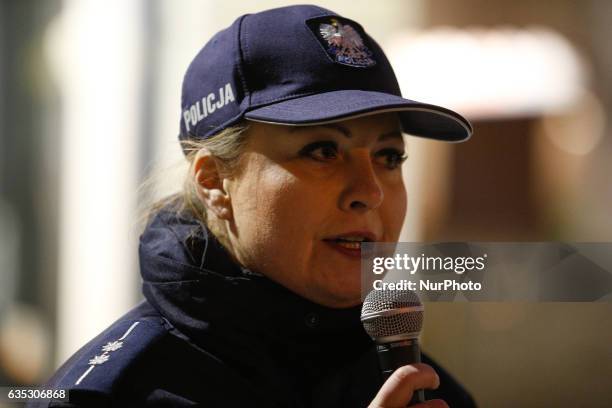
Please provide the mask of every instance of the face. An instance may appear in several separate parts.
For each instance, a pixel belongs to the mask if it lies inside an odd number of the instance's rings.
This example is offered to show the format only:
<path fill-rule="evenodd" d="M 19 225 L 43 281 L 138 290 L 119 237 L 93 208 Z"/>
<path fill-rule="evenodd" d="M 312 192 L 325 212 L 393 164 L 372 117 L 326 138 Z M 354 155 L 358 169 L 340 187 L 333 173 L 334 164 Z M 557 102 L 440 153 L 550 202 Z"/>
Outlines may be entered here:
<path fill-rule="evenodd" d="M 360 241 L 396 242 L 399 237 L 406 210 L 407 200 L 401 169 L 405 148 L 396 115 L 391 114 L 369 116 L 327 125 L 296 127 L 250 123 L 247 146 L 238 171 L 226 184 L 231 207 L 228 234 L 233 254 L 244 266 L 267 276 L 307 299 L 329 307 L 348 307 L 360 304 Z"/>

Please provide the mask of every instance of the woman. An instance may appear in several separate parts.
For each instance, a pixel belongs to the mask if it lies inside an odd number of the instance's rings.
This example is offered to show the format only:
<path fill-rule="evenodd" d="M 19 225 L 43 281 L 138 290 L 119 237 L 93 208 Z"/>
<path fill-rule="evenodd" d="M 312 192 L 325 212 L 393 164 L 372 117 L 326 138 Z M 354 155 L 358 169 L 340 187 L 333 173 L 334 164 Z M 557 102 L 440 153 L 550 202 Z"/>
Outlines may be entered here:
<path fill-rule="evenodd" d="M 471 397 L 443 370 L 423 355 L 424 363 L 402 367 L 383 386 L 373 345 L 360 324 L 360 246 L 363 241 L 397 241 L 406 211 L 407 200 L 400 167 L 405 158 L 402 132 L 443 140 L 462 141 L 472 134 L 468 121 L 450 110 L 401 98 L 396 79 L 384 53 L 357 23 L 315 6 L 291 6 L 240 17 L 233 25 L 217 34 L 196 56 L 184 77 L 180 139 L 191 168 L 182 193 L 162 201 L 140 239 L 140 261 L 145 301 L 76 353 L 54 376 L 47 387 L 70 390 L 69 402 L 52 402 L 50 406 L 360 407 L 406 407 L 414 389 L 425 388 L 429 401 L 415 406 L 424 407 L 445 406 L 474 407 Z"/>

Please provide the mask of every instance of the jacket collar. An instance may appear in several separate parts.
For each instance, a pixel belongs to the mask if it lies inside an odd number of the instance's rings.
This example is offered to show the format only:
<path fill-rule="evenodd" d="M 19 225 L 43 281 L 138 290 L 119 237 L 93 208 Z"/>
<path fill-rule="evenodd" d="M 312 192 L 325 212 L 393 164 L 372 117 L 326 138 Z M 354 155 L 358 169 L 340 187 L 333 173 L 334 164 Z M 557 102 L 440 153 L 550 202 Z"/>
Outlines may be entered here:
<path fill-rule="evenodd" d="M 139 252 L 144 296 L 181 334 L 242 372 L 252 373 L 254 382 L 277 382 L 279 374 L 292 384 L 286 384 L 290 388 L 299 385 L 307 387 L 326 375 L 329 369 L 339 367 L 354 360 L 373 345 L 360 323 L 360 308 L 334 309 L 321 306 L 297 295 L 262 275 L 252 272 L 235 263 L 225 248 L 193 216 L 164 209 L 159 212 L 140 237 Z M 295 372 L 281 372 L 294 368 Z"/>

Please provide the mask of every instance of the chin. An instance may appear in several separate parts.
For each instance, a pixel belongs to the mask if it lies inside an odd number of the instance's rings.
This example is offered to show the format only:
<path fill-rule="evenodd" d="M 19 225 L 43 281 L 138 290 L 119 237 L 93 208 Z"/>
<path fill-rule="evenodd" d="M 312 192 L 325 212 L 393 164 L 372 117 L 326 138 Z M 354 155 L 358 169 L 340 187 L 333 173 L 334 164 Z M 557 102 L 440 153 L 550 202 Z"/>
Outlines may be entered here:
<path fill-rule="evenodd" d="M 302 295 L 312 301 L 321 305 L 332 308 L 349 308 L 362 304 L 361 279 L 360 270 L 338 276 L 338 270 L 328 270 L 326 273 L 318 274 L 311 279 L 311 284 L 303 288 Z"/>

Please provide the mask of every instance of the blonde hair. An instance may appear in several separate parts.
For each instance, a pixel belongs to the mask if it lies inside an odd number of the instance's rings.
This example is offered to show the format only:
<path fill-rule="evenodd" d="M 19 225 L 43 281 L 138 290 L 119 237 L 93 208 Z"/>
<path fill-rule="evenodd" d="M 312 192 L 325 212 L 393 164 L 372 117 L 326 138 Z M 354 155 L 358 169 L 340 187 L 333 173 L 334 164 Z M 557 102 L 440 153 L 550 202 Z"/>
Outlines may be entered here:
<path fill-rule="evenodd" d="M 184 140 L 180 142 L 188 163 L 188 170 L 183 180 L 182 189 L 178 192 L 157 200 L 150 204 L 146 204 L 139 221 L 144 221 L 144 226 L 148 225 L 161 210 L 170 211 L 177 216 L 182 213 L 188 212 L 204 226 L 206 226 L 227 248 L 228 242 L 224 229 L 221 224 L 208 217 L 206 206 L 201 201 L 196 193 L 197 183 L 193 174 L 196 156 L 200 150 L 207 149 L 219 164 L 219 168 L 222 173 L 221 176 L 225 177 L 235 174 L 247 139 L 246 131 L 249 127 L 244 121 L 236 125 L 225 129 L 211 137 L 204 139 L 194 139 Z M 148 179 L 140 186 L 139 191 L 150 190 L 156 180 Z"/>

